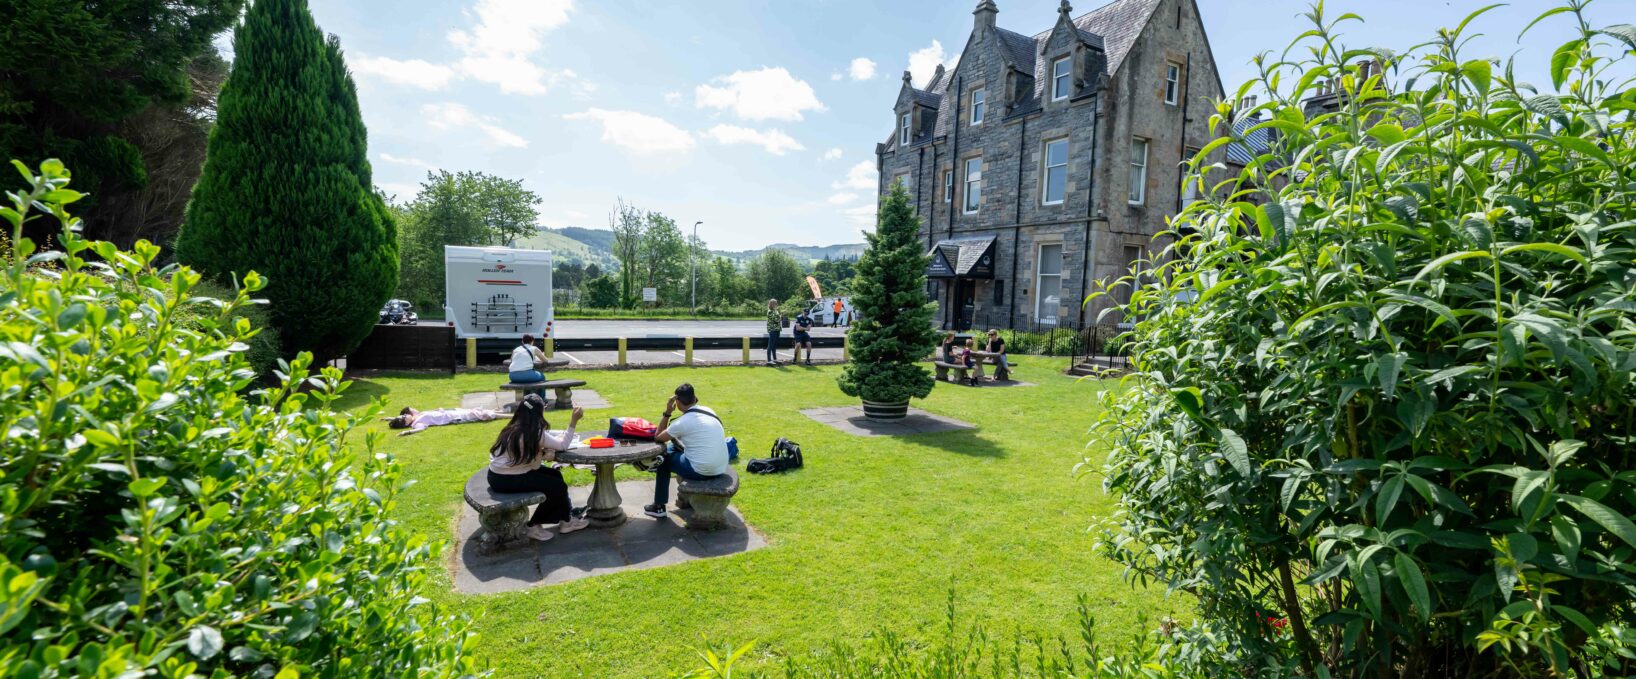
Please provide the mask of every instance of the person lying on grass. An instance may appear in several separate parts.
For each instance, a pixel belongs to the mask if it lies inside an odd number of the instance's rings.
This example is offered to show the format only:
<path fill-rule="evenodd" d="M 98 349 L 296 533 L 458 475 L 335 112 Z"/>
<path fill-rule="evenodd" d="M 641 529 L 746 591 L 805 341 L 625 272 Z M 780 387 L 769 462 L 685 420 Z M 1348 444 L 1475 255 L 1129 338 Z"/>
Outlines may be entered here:
<path fill-rule="evenodd" d="M 654 503 L 644 507 L 644 514 L 663 521 L 667 516 L 666 506 L 669 500 L 671 473 L 689 480 L 701 480 L 727 473 L 729 457 L 723 423 L 711 409 L 699 405 L 694 386 L 684 383 L 676 388 L 673 396 L 668 400 L 659 423 L 655 441 L 669 444 L 662 460 L 654 470 L 657 474 Z M 679 409 L 683 412 L 672 424 L 671 419 L 673 412 Z"/>
<path fill-rule="evenodd" d="M 421 411 L 405 406 L 398 417 L 384 418 L 391 429 L 404 430 L 398 436 L 406 436 L 421 432 L 432 426 L 437 426 L 492 421 L 505 417 L 504 411 L 476 408 L 450 408 Z"/>
<path fill-rule="evenodd" d="M 588 519 L 574 517 L 566 483 L 559 469 L 542 463 L 554 462 L 557 453 L 572 447 L 575 436 L 575 429 L 583 414 L 582 408 L 573 408 L 567 429 L 559 434 L 552 433 L 544 416 L 546 402 L 537 395 L 529 394 L 520 403 L 510 421 L 498 436 L 490 451 L 491 459 L 487 474 L 490 490 L 499 493 L 541 492 L 546 497 L 536 508 L 528 523 L 527 536 L 538 541 L 547 541 L 554 537 L 548 526 L 555 523 L 558 534 L 565 534 L 586 528 Z"/>

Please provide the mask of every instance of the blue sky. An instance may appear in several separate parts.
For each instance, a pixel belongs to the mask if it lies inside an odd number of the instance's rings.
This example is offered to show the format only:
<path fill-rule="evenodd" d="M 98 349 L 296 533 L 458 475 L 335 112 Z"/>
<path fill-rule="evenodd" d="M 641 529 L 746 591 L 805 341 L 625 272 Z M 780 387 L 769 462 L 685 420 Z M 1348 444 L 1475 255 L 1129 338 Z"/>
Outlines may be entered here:
<path fill-rule="evenodd" d="M 616 197 L 667 214 L 686 227 L 703 220 L 699 235 L 717 249 L 748 249 L 779 241 L 810 245 L 860 241 L 873 222 L 873 148 L 892 131 L 892 107 L 904 70 L 912 65 L 922 82 L 938 62 L 951 62 L 969 34 L 975 0 L 711 0 L 707 1 L 537 0 L 309 0 L 320 27 L 340 36 L 359 84 L 377 184 L 406 199 L 429 169 L 474 170 L 522 180 L 543 199 L 542 224 L 604 227 Z M 1305 30 L 1305 2 L 1293 0 L 1199 0 L 1227 88 L 1254 75 L 1248 60 Z M 1362 13 L 1369 23 L 1348 25 L 1349 44 L 1404 47 L 1456 22 L 1480 3 L 1448 0 L 1330 0 L 1329 11 Z M 1517 43 L 1517 30 L 1554 2 L 1522 0 L 1480 19 L 1478 28 L 1492 33 L 1469 47 L 1470 57 L 1520 57 L 1524 79 L 1540 83 L 1550 52 L 1570 35 L 1561 16 Z M 1055 19 L 1058 0 L 998 0 L 1000 25 L 1029 35 L 1048 28 Z M 1629 20 L 1612 16 L 1636 7 L 1634 0 L 1601 0 L 1592 10 L 1605 24 Z M 1076 16 L 1101 3 L 1076 5 Z"/>

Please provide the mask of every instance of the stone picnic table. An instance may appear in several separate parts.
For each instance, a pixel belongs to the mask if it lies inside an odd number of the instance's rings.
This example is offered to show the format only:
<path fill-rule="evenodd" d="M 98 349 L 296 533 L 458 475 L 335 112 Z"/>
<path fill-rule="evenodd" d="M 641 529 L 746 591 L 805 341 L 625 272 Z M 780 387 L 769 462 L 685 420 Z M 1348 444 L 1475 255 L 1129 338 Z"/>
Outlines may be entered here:
<path fill-rule="evenodd" d="M 1010 377 L 1009 370 L 1005 362 L 999 360 L 1006 354 L 974 350 L 972 354 L 995 365 L 996 369 L 993 377 L 997 381 L 1008 381 Z"/>
<path fill-rule="evenodd" d="M 664 444 L 650 441 L 621 441 L 614 446 L 607 448 L 592 448 L 582 445 L 557 453 L 555 457 L 556 461 L 567 464 L 589 464 L 595 466 L 595 481 L 587 506 L 586 515 L 592 528 L 611 528 L 624 524 L 628 518 L 621 506 L 622 500 L 614 479 L 614 470 L 617 465 L 655 458 L 664 451 Z"/>

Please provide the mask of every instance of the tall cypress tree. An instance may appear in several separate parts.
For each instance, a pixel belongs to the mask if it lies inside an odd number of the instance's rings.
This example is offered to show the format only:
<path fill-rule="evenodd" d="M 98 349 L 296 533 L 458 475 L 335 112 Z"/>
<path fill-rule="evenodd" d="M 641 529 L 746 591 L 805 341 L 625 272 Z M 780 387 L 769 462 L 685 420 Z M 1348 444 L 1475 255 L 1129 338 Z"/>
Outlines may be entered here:
<path fill-rule="evenodd" d="M 867 236 L 868 247 L 857 263 L 857 274 L 852 283 L 852 303 L 862 316 L 849 330 L 850 360 L 838 380 L 840 389 L 848 395 L 882 403 L 896 403 L 928 396 L 936 382 L 919 362 L 931 354 L 937 344 L 937 332 L 932 323 L 934 312 L 926 293 L 926 271 L 929 261 L 917 239 L 918 221 L 903 185 L 899 181 L 881 205 L 876 232 Z"/>
<path fill-rule="evenodd" d="M 256 0 L 234 34 L 234 65 L 221 94 L 206 161 L 177 244 L 178 259 L 209 275 L 223 278 L 255 271 L 267 278 L 271 322 L 279 328 L 287 354 L 305 350 L 326 361 L 353 349 L 370 331 L 382 304 L 397 286 L 397 232 L 383 201 L 375 194 L 367 154 L 367 134 L 357 102 L 355 86 L 336 38 L 326 39 L 311 17 L 306 0 Z"/>

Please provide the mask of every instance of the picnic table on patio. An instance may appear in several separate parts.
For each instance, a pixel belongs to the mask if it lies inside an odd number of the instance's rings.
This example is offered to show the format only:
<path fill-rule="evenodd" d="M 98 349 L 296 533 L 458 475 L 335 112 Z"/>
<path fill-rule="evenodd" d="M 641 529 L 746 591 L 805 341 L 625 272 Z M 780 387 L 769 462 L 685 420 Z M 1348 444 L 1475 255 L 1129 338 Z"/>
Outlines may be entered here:
<path fill-rule="evenodd" d="M 1007 364 L 1001 361 L 1000 357 L 1006 354 L 973 350 L 972 354 L 996 366 L 996 368 L 993 379 L 997 381 L 1008 381 L 1010 378 L 1009 370 Z"/>
<path fill-rule="evenodd" d="M 621 506 L 622 498 L 617 489 L 614 477 L 614 469 L 618 464 L 635 462 L 656 457 L 664 451 L 664 444 L 650 441 L 621 441 L 618 445 L 608 448 L 591 448 L 583 444 L 556 454 L 556 461 L 567 464 L 590 464 L 595 466 L 595 480 L 586 511 L 591 527 L 600 528 L 611 528 L 624 524 L 628 518 Z"/>

